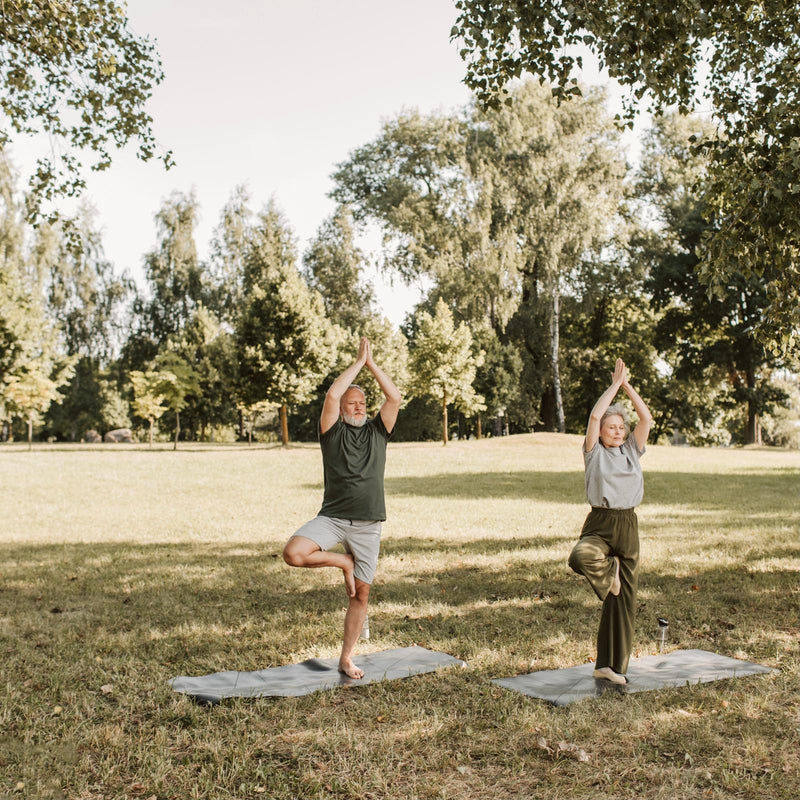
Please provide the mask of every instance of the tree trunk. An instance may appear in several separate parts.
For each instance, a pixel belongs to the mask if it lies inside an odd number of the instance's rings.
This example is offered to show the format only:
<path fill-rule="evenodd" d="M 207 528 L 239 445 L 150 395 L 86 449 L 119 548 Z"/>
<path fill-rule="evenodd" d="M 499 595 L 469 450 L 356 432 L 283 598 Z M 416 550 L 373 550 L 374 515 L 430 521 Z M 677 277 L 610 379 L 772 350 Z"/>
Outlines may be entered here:
<path fill-rule="evenodd" d="M 289 442 L 288 423 L 288 414 L 285 402 L 280 408 L 281 437 L 283 446 L 288 446 Z"/>
<path fill-rule="evenodd" d="M 442 435 L 443 445 L 446 446 L 448 442 L 448 417 L 447 406 L 446 393 L 443 393 L 442 404 Z"/>
<path fill-rule="evenodd" d="M 479 441 L 482 437 L 482 426 L 480 414 L 477 418 L 476 427 L 476 437 Z"/>
<path fill-rule="evenodd" d="M 551 320 L 551 353 L 553 368 L 553 386 L 555 399 L 557 423 L 559 432 L 565 433 L 565 422 L 560 380 L 559 353 L 560 298 L 557 286 L 553 291 L 553 306 Z"/>
<path fill-rule="evenodd" d="M 178 440 L 180 432 L 180 422 L 179 413 L 180 412 L 176 411 L 176 426 L 173 450 L 177 450 Z"/>
<path fill-rule="evenodd" d="M 153 435 L 154 419 L 150 417 L 149 422 L 149 448 L 152 448 L 153 440 Z"/>
<path fill-rule="evenodd" d="M 762 445 L 760 418 L 757 408 L 755 393 L 756 385 L 756 377 L 754 371 L 747 369 L 746 378 L 748 390 L 747 415 L 746 444 Z"/>
<path fill-rule="evenodd" d="M 755 404 L 752 400 L 748 402 L 748 414 L 746 436 L 746 444 L 762 445 L 760 417 L 755 408 Z"/>
<path fill-rule="evenodd" d="M 32 430 L 33 424 L 32 417 L 28 417 L 28 442 L 29 448 L 28 446 L 29 451 L 32 450 Z"/>

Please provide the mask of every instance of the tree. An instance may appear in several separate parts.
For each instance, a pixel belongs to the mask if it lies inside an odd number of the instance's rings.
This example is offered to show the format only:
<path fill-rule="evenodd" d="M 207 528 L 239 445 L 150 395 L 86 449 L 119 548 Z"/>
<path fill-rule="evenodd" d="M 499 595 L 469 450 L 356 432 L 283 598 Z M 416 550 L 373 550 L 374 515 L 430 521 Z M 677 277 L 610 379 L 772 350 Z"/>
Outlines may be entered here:
<path fill-rule="evenodd" d="M 529 82 L 513 89 L 513 105 L 486 114 L 488 151 L 496 154 L 496 183 L 503 187 L 508 225 L 524 254 L 523 280 L 527 280 L 527 299 L 538 305 L 541 294 L 548 302 L 548 334 L 553 396 L 558 430 L 564 433 L 565 423 L 561 386 L 560 339 L 560 318 L 562 298 L 570 273 L 575 270 L 585 253 L 608 239 L 623 195 L 624 162 L 619 151 L 616 133 L 603 108 L 604 96 L 598 92 L 589 93 L 584 101 L 558 107 L 544 88 Z"/>
<path fill-rule="evenodd" d="M 782 359 L 766 349 L 756 333 L 769 302 L 767 291 L 755 275 L 734 274 L 710 296 L 699 279 L 697 249 L 701 237 L 715 226 L 713 211 L 706 204 L 703 190 L 707 160 L 690 152 L 687 131 L 702 129 L 702 123 L 684 117 L 670 116 L 659 119 L 645 145 L 638 189 L 657 212 L 664 230 L 643 242 L 639 251 L 650 267 L 649 286 L 656 310 L 661 312 L 655 330 L 654 342 L 672 369 L 672 378 L 681 388 L 669 398 L 676 417 L 690 430 L 693 419 L 702 419 L 707 426 L 707 416 L 686 403 L 689 396 L 706 405 L 700 387 L 717 392 L 716 405 L 746 406 L 746 423 L 741 441 L 761 444 L 760 417 L 785 397 L 770 381 L 770 371 L 783 365 Z M 694 384 L 691 394 L 686 389 L 687 384 Z"/>
<path fill-rule="evenodd" d="M 338 325 L 349 330 L 357 337 L 365 324 L 374 314 L 375 297 L 372 287 L 363 282 L 362 268 L 365 258 L 354 242 L 354 230 L 349 209 L 340 206 L 331 217 L 323 222 L 303 257 L 304 274 L 311 289 L 319 292 L 323 300 L 327 316 Z"/>
<path fill-rule="evenodd" d="M 488 319 L 494 328 L 503 328 L 516 305 L 517 248 L 493 212 L 494 185 L 484 159 L 475 155 L 482 132 L 471 122 L 469 109 L 453 115 L 433 114 L 425 116 L 408 111 L 385 123 L 377 139 L 355 150 L 334 174 L 333 198 L 350 206 L 357 222 L 371 221 L 379 224 L 384 236 L 383 268 L 409 282 L 423 277 L 433 281 L 435 289 L 431 307 L 441 295 L 459 318 L 476 324 Z"/>
<path fill-rule="evenodd" d="M 45 355 L 27 363 L 19 373 L 9 376 L 3 391 L 5 401 L 12 411 L 15 411 L 27 421 L 29 450 L 32 446 L 33 423 L 40 419 L 54 400 L 59 399 L 58 389 L 69 379 L 73 368 L 72 360 L 61 362 L 54 372 L 52 364 Z"/>
<path fill-rule="evenodd" d="M 161 372 L 154 370 L 147 371 L 131 371 L 129 376 L 134 392 L 133 406 L 135 413 L 148 421 L 149 425 L 149 446 L 152 447 L 154 423 L 167 411 L 167 407 L 163 405 L 165 398 L 161 391 L 165 380 Z"/>
<path fill-rule="evenodd" d="M 155 362 L 160 376 L 160 381 L 157 389 L 169 409 L 175 413 L 175 429 L 173 450 L 177 450 L 178 441 L 180 434 L 180 413 L 186 405 L 188 396 L 197 394 L 200 389 L 195 371 L 189 363 L 178 354 L 172 351 L 164 351 L 158 355 Z"/>
<path fill-rule="evenodd" d="M 335 172 L 334 199 L 351 204 L 356 220 L 372 220 L 381 224 L 389 251 L 383 264 L 407 280 L 422 276 L 434 281 L 425 303 L 430 313 L 441 297 L 460 320 L 467 321 L 487 345 L 493 335 L 500 342 L 516 312 L 515 331 L 540 343 L 543 335 L 551 343 L 547 351 L 536 352 L 532 371 L 537 373 L 537 391 L 552 391 L 557 429 L 565 430 L 560 388 L 559 319 L 563 283 L 586 249 L 605 237 L 620 202 L 625 165 L 618 150 L 617 133 L 603 108 L 603 94 L 595 92 L 580 103 L 559 107 L 547 92 L 530 82 L 514 89 L 515 103 L 509 108 L 485 111 L 471 107 L 454 116 L 405 114 L 386 124 L 378 139 L 358 149 Z M 549 382 L 539 379 L 545 364 L 550 368 Z M 528 330 L 528 323 L 536 321 L 537 331 Z M 521 301 L 534 305 L 520 310 Z"/>
<path fill-rule="evenodd" d="M 49 410 L 47 422 L 48 431 L 75 441 L 83 430 L 104 427 L 102 410 L 105 404 L 102 373 L 117 353 L 122 340 L 124 323 L 122 309 L 132 290 L 132 281 L 126 276 L 115 276 L 112 264 L 105 257 L 100 233 L 97 228 L 96 210 L 88 204 L 82 204 L 69 232 L 65 232 L 62 225 L 40 225 L 36 231 L 33 250 L 36 272 L 43 285 L 48 316 L 57 322 L 61 351 L 78 359 L 72 379 L 62 390 L 63 401 Z"/>
<path fill-rule="evenodd" d="M 240 404 L 250 406 L 259 401 L 266 401 L 280 408 L 281 436 L 284 445 L 288 444 L 288 407 L 292 404 L 308 401 L 334 362 L 341 339 L 341 331 L 326 319 L 320 295 L 308 288 L 297 268 L 296 249 L 291 231 L 273 201 L 259 215 L 255 226 L 249 233 L 243 285 L 244 298 L 235 336 L 239 372 L 237 393 Z"/>
<path fill-rule="evenodd" d="M 507 82 L 527 72 L 550 82 L 559 101 L 581 93 L 573 72 L 583 64 L 577 45 L 588 47 L 611 76 L 630 88 L 623 118 L 630 124 L 641 99 L 648 98 L 650 109 L 660 114 L 675 106 L 683 114 L 710 102 L 716 125 L 710 136 L 693 139 L 694 146 L 709 154 L 707 205 L 720 222 L 699 241 L 703 261 L 697 267 L 704 285 L 720 292 L 737 277 L 748 280 L 752 275 L 763 284 L 768 302 L 759 330 L 773 346 L 785 349 L 797 346 L 800 323 L 800 161 L 800 82 L 796 65 L 800 62 L 800 10 L 793 0 L 754 3 L 747 0 L 716 3 L 705 0 L 682 0 L 669 4 L 632 0 L 579 3 L 551 0 L 533 4 L 499 0 L 457 0 L 460 16 L 450 35 L 462 40 L 461 56 L 467 61 L 467 82 L 483 102 L 498 108 Z"/>
<path fill-rule="evenodd" d="M 244 289 L 245 259 L 250 233 L 253 227 L 253 214 L 249 207 L 250 196 L 246 186 L 238 186 L 234 190 L 230 198 L 223 208 L 218 223 L 213 232 L 210 249 L 211 253 L 208 266 L 208 275 L 211 284 L 206 306 L 213 311 L 223 325 L 230 331 L 235 328 L 244 298 Z"/>
<path fill-rule="evenodd" d="M 472 335 L 464 322 L 456 327 L 452 314 L 443 301 L 439 300 L 434 317 L 425 311 L 419 312 L 416 321 L 416 333 L 410 355 L 411 365 L 411 393 L 419 397 L 430 396 L 439 402 L 442 413 L 442 441 L 445 446 L 448 442 L 448 404 L 452 403 L 466 414 L 473 414 L 486 408 L 482 397 L 476 393 L 473 387 L 477 369 L 483 362 L 484 352 L 473 353 Z"/>
<path fill-rule="evenodd" d="M 204 298 L 203 270 L 198 258 L 194 232 L 198 220 L 199 206 L 193 193 L 186 195 L 174 192 L 163 204 L 155 217 L 159 242 L 145 257 L 145 271 L 151 294 L 142 311 L 147 333 L 156 346 L 163 346 L 170 337 L 180 336 L 198 305 Z"/>
<path fill-rule="evenodd" d="M 194 435 L 199 424 L 199 438 L 205 441 L 208 425 L 233 424 L 237 407 L 233 397 L 236 369 L 236 358 L 233 336 L 219 321 L 214 313 L 201 304 L 196 309 L 180 337 L 171 341 L 171 346 L 192 368 L 198 383 L 198 390 L 189 396 L 184 415 Z"/>
<path fill-rule="evenodd" d="M 0 5 L 0 101 L 4 119 L 0 132 L 0 147 L 5 147 L 17 134 L 34 135 L 43 132 L 56 142 L 55 155 L 41 157 L 30 180 L 29 213 L 35 217 L 42 201 L 60 195 L 77 195 L 86 186 L 81 170 L 81 155 L 90 149 L 98 156 L 90 168 L 101 171 L 111 164 L 110 146 L 121 147 L 132 141 L 138 142 L 137 156 L 144 161 L 153 157 L 158 149 L 151 128 L 152 119 L 143 109 L 154 88 L 163 78 L 160 61 L 151 40 L 133 34 L 128 28 L 125 5 L 114 0 L 74 0 L 65 3 L 48 0 L 10 0 Z M 172 155 L 168 151 L 159 156 L 167 168 L 172 165 Z"/>

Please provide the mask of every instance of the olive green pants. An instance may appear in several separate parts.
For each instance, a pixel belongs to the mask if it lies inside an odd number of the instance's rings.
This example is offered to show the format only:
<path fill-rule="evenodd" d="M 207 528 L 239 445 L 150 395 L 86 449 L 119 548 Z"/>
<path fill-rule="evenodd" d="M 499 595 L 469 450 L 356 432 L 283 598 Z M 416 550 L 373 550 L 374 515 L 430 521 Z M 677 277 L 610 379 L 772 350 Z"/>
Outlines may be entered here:
<path fill-rule="evenodd" d="M 593 507 L 585 521 L 580 536 L 569 557 L 569 565 L 577 573 L 586 577 L 595 593 L 603 603 L 601 619 L 597 637 L 597 653 L 596 668 L 610 667 L 619 674 L 625 674 L 632 649 L 638 579 L 639 553 L 638 520 L 633 509 L 607 509 Z M 610 592 L 616 569 L 615 556 L 620 560 L 620 593 L 614 597 Z"/>

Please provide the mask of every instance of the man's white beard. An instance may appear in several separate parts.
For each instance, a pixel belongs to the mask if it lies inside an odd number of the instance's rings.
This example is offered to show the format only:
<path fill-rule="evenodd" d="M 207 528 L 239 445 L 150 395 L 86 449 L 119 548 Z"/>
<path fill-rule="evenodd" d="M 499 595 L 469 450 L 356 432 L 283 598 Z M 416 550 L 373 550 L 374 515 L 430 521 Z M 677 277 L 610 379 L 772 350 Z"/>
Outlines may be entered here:
<path fill-rule="evenodd" d="M 344 422 L 352 426 L 361 427 L 365 424 L 367 420 L 367 416 L 359 417 L 353 416 L 343 413 L 342 418 Z"/>

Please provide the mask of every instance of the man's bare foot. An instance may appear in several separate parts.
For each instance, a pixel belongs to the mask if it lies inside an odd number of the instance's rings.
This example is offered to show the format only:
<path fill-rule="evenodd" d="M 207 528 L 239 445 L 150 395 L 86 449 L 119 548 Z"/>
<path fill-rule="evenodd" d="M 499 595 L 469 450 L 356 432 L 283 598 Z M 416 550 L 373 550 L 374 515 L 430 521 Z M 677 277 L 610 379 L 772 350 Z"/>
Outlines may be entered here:
<path fill-rule="evenodd" d="M 348 567 L 342 567 L 343 571 L 346 590 L 349 597 L 355 597 L 354 563 L 353 556 L 347 555 L 349 562 Z"/>
<path fill-rule="evenodd" d="M 619 575 L 620 569 L 620 558 L 615 556 L 614 559 L 616 566 L 614 578 L 610 589 L 610 593 L 615 596 L 619 595 L 621 588 L 621 583 Z"/>
<path fill-rule="evenodd" d="M 351 678 L 358 679 L 362 678 L 365 672 L 356 666 L 350 657 L 341 657 L 339 663 L 339 670 Z"/>

